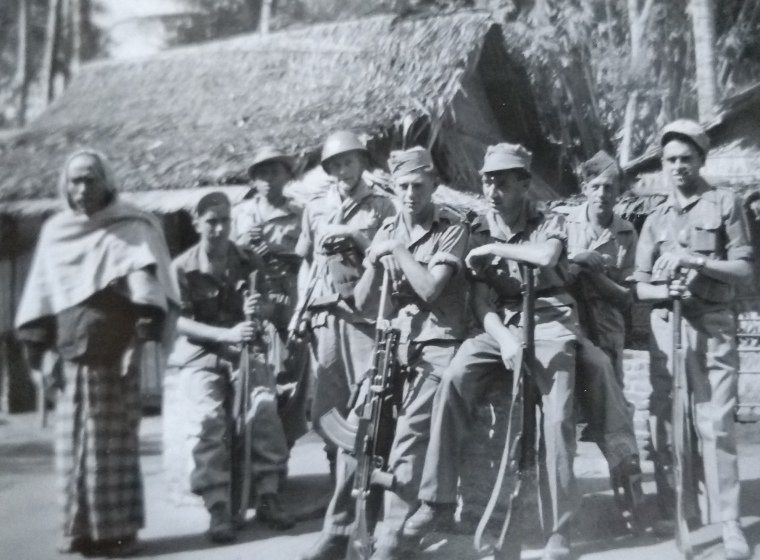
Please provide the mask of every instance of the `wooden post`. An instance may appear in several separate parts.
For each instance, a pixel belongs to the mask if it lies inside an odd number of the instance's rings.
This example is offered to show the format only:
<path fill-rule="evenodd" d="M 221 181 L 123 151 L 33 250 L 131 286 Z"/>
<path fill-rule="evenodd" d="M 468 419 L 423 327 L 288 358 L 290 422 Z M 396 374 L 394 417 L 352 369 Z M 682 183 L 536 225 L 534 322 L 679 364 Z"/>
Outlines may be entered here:
<path fill-rule="evenodd" d="M 15 85 L 18 90 L 18 109 L 17 120 L 18 126 L 23 127 L 26 123 L 26 118 L 29 84 L 30 80 L 28 38 L 29 40 L 29 9 L 28 0 L 19 0 L 18 11 L 18 33 L 17 64 L 15 80 Z"/>

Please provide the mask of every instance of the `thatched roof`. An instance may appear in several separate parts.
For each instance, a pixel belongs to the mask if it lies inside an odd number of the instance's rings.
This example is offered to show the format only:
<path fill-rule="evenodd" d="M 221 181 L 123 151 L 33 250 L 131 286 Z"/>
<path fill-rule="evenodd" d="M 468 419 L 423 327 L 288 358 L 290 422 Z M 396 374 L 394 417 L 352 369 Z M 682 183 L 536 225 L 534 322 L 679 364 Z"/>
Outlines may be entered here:
<path fill-rule="evenodd" d="M 488 35 L 503 44 L 500 27 L 484 12 L 460 12 L 449 15 L 406 20 L 383 16 L 264 35 L 252 35 L 168 51 L 154 57 L 129 61 L 86 64 L 64 93 L 34 124 L 0 143 L 0 201 L 39 199 L 54 196 L 57 172 L 67 154 L 78 145 L 90 145 L 108 153 L 123 191 L 147 191 L 194 188 L 198 186 L 246 183 L 245 171 L 253 150 L 268 142 L 295 153 L 313 155 L 329 131 L 348 127 L 371 138 L 382 137 L 409 112 L 429 115 L 434 128 L 478 58 Z M 534 108 L 520 115 L 518 136 L 528 145 L 541 135 Z"/>
<path fill-rule="evenodd" d="M 710 158 L 723 160 L 713 174 L 737 178 L 733 181 L 727 179 L 719 182 L 757 183 L 760 174 L 748 175 L 743 171 L 728 168 L 725 162 L 734 159 L 741 159 L 747 151 L 747 147 L 740 137 L 745 134 L 755 136 L 752 152 L 758 152 L 758 136 L 760 136 L 760 82 L 722 101 L 715 117 L 704 125 L 711 142 L 712 147 L 708 160 L 708 174 L 710 170 Z M 655 144 L 646 153 L 627 164 L 623 169 L 631 177 L 645 173 L 656 171 L 660 168 L 659 147 Z M 752 153 L 755 158 L 758 154 Z"/>
<path fill-rule="evenodd" d="M 200 199 L 207 194 L 213 191 L 220 191 L 225 193 L 233 205 L 238 203 L 251 194 L 251 188 L 243 186 L 226 186 L 222 187 L 201 187 L 192 189 L 160 190 L 148 192 L 125 192 L 120 194 L 121 199 L 134 204 L 147 211 L 162 214 L 166 214 L 179 211 L 192 212 Z M 0 213 L 20 218 L 48 215 L 58 211 L 62 208 L 63 202 L 58 198 L 46 198 L 12 201 L 0 203 Z"/>

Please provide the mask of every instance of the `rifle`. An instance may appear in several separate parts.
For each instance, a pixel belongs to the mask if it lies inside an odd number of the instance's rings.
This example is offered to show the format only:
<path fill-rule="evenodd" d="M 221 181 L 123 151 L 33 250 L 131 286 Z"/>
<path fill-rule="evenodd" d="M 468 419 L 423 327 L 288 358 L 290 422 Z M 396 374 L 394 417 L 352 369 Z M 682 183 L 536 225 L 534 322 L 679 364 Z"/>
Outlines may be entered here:
<path fill-rule="evenodd" d="M 523 299 L 522 303 L 523 331 L 522 349 L 513 373 L 513 383 L 506 440 L 494 488 L 475 534 L 474 543 L 477 550 L 481 550 L 482 537 L 501 495 L 504 480 L 508 474 L 514 483 L 507 499 L 507 513 L 495 549 L 495 559 L 519 560 L 522 546 L 521 532 L 523 523 L 522 514 L 531 497 L 537 498 L 537 462 L 536 439 L 537 432 L 536 409 L 539 403 L 538 391 L 528 369 L 535 359 L 535 285 L 533 268 L 527 265 L 521 265 L 523 284 Z"/>
<path fill-rule="evenodd" d="M 247 417 L 251 406 L 250 399 L 252 388 L 251 363 L 254 368 L 254 384 L 261 384 L 267 368 L 266 346 L 261 336 L 262 327 L 259 321 L 253 316 L 246 314 L 246 321 L 254 321 L 255 331 L 253 339 L 244 345 L 241 352 L 238 376 L 234 388 L 234 396 L 232 416 L 234 421 L 231 455 L 231 500 L 233 517 L 239 525 L 244 522 L 249 505 L 251 489 L 251 425 Z M 257 282 L 258 271 L 254 271 L 250 274 L 247 284 L 243 283 L 246 298 L 251 293 L 255 293 Z M 258 371 L 262 366 L 264 371 Z"/>
<path fill-rule="evenodd" d="M 288 327 L 288 336 L 286 344 L 291 344 L 296 337 L 300 338 L 304 336 L 306 329 L 302 329 L 301 324 L 308 319 L 306 316 L 312 297 L 313 292 L 317 283 L 318 273 L 324 265 L 315 263 L 310 268 L 305 294 L 299 300 Z"/>
<path fill-rule="evenodd" d="M 685 365 L 685 352 L 682 339 L 682 298 L 678 296 L 673 299 L 673 346 L 672 350 L 673 388 L 672 422 L 673 438 L 674 472 L 676 500 L 676 513 L 675 536 L 676 545 L 687 560 L 693 559 L 693 551 L 685 513 L 686 508 L 685 499 L 685 487 L 686 473 L 690 472 L 689 463 L 692 458 L 692 425 L 689 401 L 688 380 Z"/>
<path fill-rule="evenodd" d="M 383 317 L 389 292 L 390 274 L 386 269 L 383 279 L 372 366 L 370 370 L 363 402 L 357 410 L 358 426 L 352 424 L 342 418 L 335 408 L 321 418 L 321 427 L 331 441 L 346 451 L 356 456 L 357 466 L 352 494 L 356 501 L 357 530 L 349 550 L 349 557 L 368 560 L 372 554 L 372 535 L 382 501 L 382 490 L 387 489 L 392 490 L 394 486 L 394 476 L 386 470 L 395 432 L 397 399 L 396 358 L 400 332 L 390 326 L 390 322 Z"/>

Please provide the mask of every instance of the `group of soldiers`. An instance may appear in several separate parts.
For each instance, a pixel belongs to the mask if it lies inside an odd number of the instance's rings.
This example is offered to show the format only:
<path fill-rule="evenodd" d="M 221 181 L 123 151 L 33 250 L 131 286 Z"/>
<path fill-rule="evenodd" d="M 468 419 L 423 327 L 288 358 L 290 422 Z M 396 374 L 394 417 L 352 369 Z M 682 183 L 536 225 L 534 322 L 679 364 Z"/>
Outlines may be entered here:
<path fill-rule="evenodd" d="M 746 558 L 750 553 L 739 524 L 739 485 L 733 423 L 737 368 L 734 318 L 730 306 L 736 284 L 750 277 L 752 253 L 740 204 L 731 192 L 710 187 L 699 174 L 710 144 L 699 124 L 682 120 L 669 124 L 660 135 L 663 173 L 672 189 L 669 199 L 646 220 L 640 239 L 632 225 L 612 212 L 622 184 L 622 171 L 614 159 L 602 151 L 579 169 L 586 201 L 568 212 L 548 212 L 530 198 L 531 153 L 514 143 L 489 146 L 480 171 L 488 210 L 469 224 L 459 213 L 432 201 L 438 178 L 430 153 L 421 147 L 392 152 L 388 161 L 394 195 L 377 191 L 362 178 L 370 163 L 367 149 L 352 132 L 336 132 L 326 140 L 320 160 L 331 186 L 305 206 L 301 217 L 282 193 L 293 174 L 293 160 L 271 147 L 259 152 L 249 173 L 259 187 L 256 197 L 236 208 L 230 242 L 230 203 L 221 195 L 209 195 L 199 203 L 195 218 L 202 242 L 176 260 L 184 308 L 178 331 L 188 339 L 241 344 L 254 335 L 234 286 L 248 274 L 240 255 L 261 266 L 266 286 L 244 302 L 251 314 L 271 320 L 278 376 L 293 368 L 294 345 L 288 343 L 288 322 L 308 317 L 315 368 L 310 415 L 314 429 L 323 436 L 336 483 L 320 538 L 300 560 L 341 560 L 348 553 L 357 522 L 353 489 L 357 454 L 338 450 L 320 422 L 333 408 L 356 425 L 368 390 L 377 318 L 385 316 L 400 334 L 395 358 L 405 378 L 386 470 L 391 475 L 372 559 L 396 559 L 430 531 L 452 529 L 457 502 L 460 452 L 473 420 L 473 410 L 491 380 L 519 369 L 525 319 L 522 315 L 525 265 L 535 269 L 534 361 L 526 366 L 540 396 L 544 492 L 539 492 L 547 537 L 544 559 L 562 559 L 570 554 L 569 527 L 579 501 L 573 470 L 579 412 L 588 424 L 588 437 L 598 444 L 608 463 L 613 489 L 627 494 L 634 518 L 642 497 L 640 460 L 633 427 L 633 408 L 623 394 L 624 311 L 635 298 L 652 303 L 651 375 L 656 477 L 662 526 L 675 524 L 675 492 L 671 453 L 672 346 L 673 300 L 683 301 L 683 335 L 688 348 L 687 369 L 695 427 L 701 446 L 708 522 L 722 522 L 727 558 Z M 199 431 L 193 487 L 210 507 L 212 539 L 227 540 L 235 535 L 229 505 L 229 471 L 222 457 L 223 393 L 213 387 L 220 377 L 213 373 L 223 356 L 208 354 L 217 366 L 200 362 L 188 372 L 188 383 L 197 385 Z M 276 399 L 271 383 L 254 425 L 254 469 L 261 498 L 257 516 L 276 527 L 285 529 L 293 523 L 276 500 L 278 473 L 284 473 L 289 441 L 278 423 Z M 687 481 L 690 525 L 699 519 L 695 481 Z M 389 301 L 380 301 L 384 278 L 390 282 Z"/>
<path fill-rule="evenodd" d="M 738 363 L 732 302 L 735 285 L 750 278 L 752 253 L 740 202 L 732 192 L 711 187 L 699 176 L 710 142 L 699 124 L 681 119 L 664 128 L 660 137 L 663 176 L 672 189 L 668 199 L 649 216 L 639 237 L 632 224 L 612 212 L 624 178 L 616 160 L 601 151 L 579 169 L 585 203 L 566 212 L 547 211 L 529 197 L 532 153 L 520 145 L 502 143 L 488 147 L 480 173 L 487 210 L 473 220 L 432 200 L 439 180 L 430 152 L 420 147 L 391 152 L 388 165 L 394 193 L 383 192 L 364 181 L 371 161 L 366 147 L 353 132 L 337 132 L 326 138 L 320 159 L 329 185 L 300 211 L 282 192 L 295 175 L 294 159 L 270 146 L 258 152 L 248 172 L 257 187 L 255 196 L 233 208 L 224 193 L 204 195 L 194 213 L 200 242 L 173 261 L 181 302 L 178 334 L 167 375 L 176 374 L 192 403 L 187 412 L 194 463 L 190 484 L 210 511 L 209 537 L 218 543 L 233 540 L 236 531 L 229 436 L 229 386 L 240 358 L 233 350 L 258 338 L 267 342 L 267 366 L 255 381 L 245 419 L 250 425 L 252 491 L 259 520 L 276 529 L 288 529 L 295 521 L 277 500 L 291 445 L 305 430 L 302 414 L 309 393 L 311 426 L 324 438 L 335 486 L 320 538 L 300 560 L 342 560 L 352 547 L 358 524 L 354 488 L 358 452 L 339 450 L 321 422 L 333 409 L 356 426 L 369 392 L 378 318 L 387 320 L 399 335 L 394 358 L 403 376 L 389 456 L 378 468 L 390 475 L 371 559 L 391 560 L 409 552 L 431 531 L 452 529 L 456 510 L 461 449 L 473 422 L 473 411 L 493 378 L 514 376 L 523 366 L 540 402 L 541 473 L 539 497 L 546 540 L 544 559 L 561 560 L 570 556 L 569 528 L 579 502 L 573 468 L 579 415 L 588 423 L 587 438 L 597 443 L 609 465 L 612 486 L 635 525 L 642 496 L 640 458 L 633 427 L 633 408 L 623 394 L 624 311 L 635 298 L 652 303 L 651 375 L 655 474 L 662 527 L 676 524 L 676 486 L 686 486 L 688 525 L 700 522 L 697 479 L 705 485 L 702 522 L 722 523 L 727 559 L 748 558 L 750 553 L 739 523 L 739 484 L 733 414 Z M 673 301 L 683 305 L 682 326 L 691 409 L 702 461 L 693 478 L 675 483 L 672 448 Z M 527 323 L 523 312 L 527 268 L 533 269 L 534 318 Z M 526 323 L 532 325 L 533 355 L 523 360 Z M 277 390 L 285 384 L 291 388 L 285 399 Z"/>

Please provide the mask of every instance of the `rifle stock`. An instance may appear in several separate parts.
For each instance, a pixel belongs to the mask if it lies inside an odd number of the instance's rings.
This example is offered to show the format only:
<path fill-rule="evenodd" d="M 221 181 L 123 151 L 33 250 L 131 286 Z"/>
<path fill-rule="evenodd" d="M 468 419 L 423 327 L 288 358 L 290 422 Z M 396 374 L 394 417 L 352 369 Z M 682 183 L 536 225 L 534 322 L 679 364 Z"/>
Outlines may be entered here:
<path fill-rule="evenodd" d="M 509 478 L 515 482 L 507 499 L 507 511 L 495 549 L 495 559 L 519 560 L 522 544 L 523 512 L 531 496 L 537 497 L 534 489 L 536 480 L 536 452 L 535 443 L 537 430 L 536 413 L 538 394 L 534 382 L 530 377 L 529 368 L 535 357 L 535 282 L 533 269 L 527 265 L 521 265 L 523 281 L 523 336 L 521 353 L 515 366 L 506 441 L 493 491 L 475 534 L 474 543 L 477 550 L 482 549 L 482 537 L 500 497 L 505 479 Z"/>
<path fill-rule="evenodd" d="M 686 474 L 691 472 L 688 465 L 692 458 L 691 439 L 691 421 L 687 373 L 685 369 L 685 352 L 682 339 L 682 298 L 674 298 L 673 303 L 673 340 L 672 357 L 673 379 L 673 402 L 672 415 L 674 468 L 676 503 L 676 515 L 675 538 L 677 547 L 688 560 L 694 557 L 686 516 Z"/>
<path fill-rule="evenodd" d="M 233 419 L 234 423 L 231 459 L 231 502 L 233 517 L 240 525 L 244 522 L 249 505 L 251 489 L 251 425 L 247 418 L 250 407 L 251 381 L 251 360 L 253 353 L 261 353 L 260 343 L 261 325 L 257 324 L 254 339 L 244 345 L 241 351 L 239 371 L 234 390 Z M 246 293 L 255 293 L 257 282 L 258 271 L 254 271 L 249 276 Z M 246 321 L 255 321 L 255 317 L 246 314 Z"/>
<path fill-rule="evenodd" d="M 372 535 L 382 504 L 383 489 L 392 489 L 394 485 L 393 474 L 386 471 L 389 456 L 395 433 L 395 387 L 396 357 L 400 331 L 392 328 L 384 316 L 391 276 L 385 270 L 383 280 L 377 324 L 374 355 L 363 402 L 357 410 L 359 421 L 353 448 L 357 458 L 357 466 L 352 494 L 356 502 L 357 529 L 350 539 L 348 559 L 368 560 L 372 554 Z"/>

